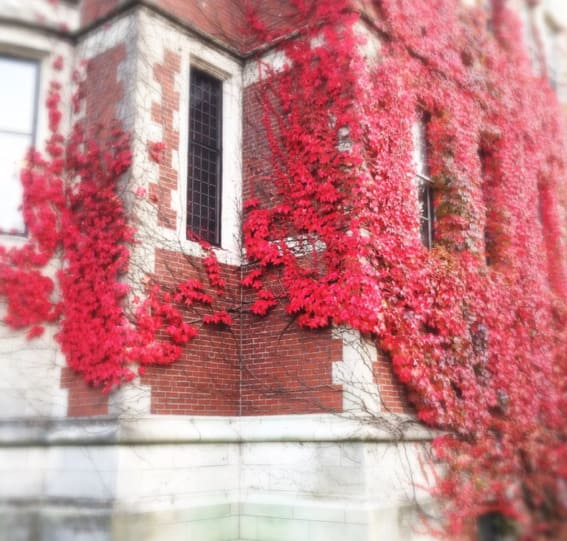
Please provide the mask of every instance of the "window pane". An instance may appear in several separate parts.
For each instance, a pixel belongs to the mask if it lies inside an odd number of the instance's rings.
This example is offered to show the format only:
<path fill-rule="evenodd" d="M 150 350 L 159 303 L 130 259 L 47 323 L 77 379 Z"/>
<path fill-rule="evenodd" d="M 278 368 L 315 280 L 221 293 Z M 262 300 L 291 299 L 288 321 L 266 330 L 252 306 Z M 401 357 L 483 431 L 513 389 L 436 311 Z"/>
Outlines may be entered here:
<path fill-rule="evenodd" d="M 189 137 L 187 212 L 187 228 L 202 239 L 214 244 L 220 244 L 220 203 L 221 181 L 221 125 L 222 105 L 221 100 L 222 82 L 199 70 L 192 68 L 190 88 Z"/>
<path fill-rule="evenodd" d="M 31 145 L 31 135 L 8 134 L 0 132 L 0 230 L 9 233 L 25 233 L 25 227 L 20 207 L 22 203 L 22 187 L 20 179 L 20 171 L 24 163 L 24 159 L 27 151 Z"/>
<path fill-rule="evenodd" d="M 427 248 L 431 248 L 433 243 L 434 229 L 434 218 L 433 195 L 433 190 L 430 184 L 422 181 L 420 188 L 420 197 L 421 219 L 420 230 L 422 242 Z"/>
<path fill-rule="evenodd" d="M 0 57 L 0 131 L 12 131 L 29 134 L 33 133 L 35 95 L 36 91 L 37 67 L 36 62 Z"/>

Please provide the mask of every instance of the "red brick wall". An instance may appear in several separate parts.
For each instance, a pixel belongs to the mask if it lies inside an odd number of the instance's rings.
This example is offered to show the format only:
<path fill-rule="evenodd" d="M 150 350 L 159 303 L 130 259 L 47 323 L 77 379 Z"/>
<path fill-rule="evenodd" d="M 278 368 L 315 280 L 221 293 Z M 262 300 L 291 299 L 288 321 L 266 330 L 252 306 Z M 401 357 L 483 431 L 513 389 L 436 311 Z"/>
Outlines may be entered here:
<path fill-rule="evenodd" d="M 375 378 L 378 385 L 379 389 L 382 408 L 387 412 L 398 413 L 413 413 L 413 410 L 407 399 L 407 394 L 402 384 L 398 381 L 393 373 L 390 361 L 384 355 L 380 355 L 378 361 L 374 364 Z"/>
<path fill-rule="evenodd" d="M 151 412 L 159 414 L 230 415 L 238 415 L 240 367 L 239 351 L 240 345 L 240 320 L 237 313 L 233 313 L 234 325 L 230 328 L 196 324 L 199 328 L 199 335 L 185 346 L 182 357 L 172 365 L 167 367 L 148 367 L 141 383 L 151 386 Z M 208 282 L 197 258 L 190 258 L 181 253 L 158 249 L 156 253 L 155 278 L 165 290 L 173 289 L 181 280 L 189 278 L 199 278 L 204 285 Z M 226 293 L 221 298 L 213 291 L 208 291 L 215 299 L 215 310 L 224 310 L 231 311 L 239 305 L 239 286 L 240 274 L 238 268 L 221 264 L 221 271 L 226 283 Z M 207 308 L 196 308 L 194 312 L 185 313 L 188 322 L 212 311 Z"/>
<path fill-rule="evenodd" d="M 340 341 L 332 340 L 329 332 L 314 333 L 299 330 L 294 327 L 279 336 L 290 320 L 280 311 L 264 321 L 252 319 L 243 323 L 244 333 L 250 336 L 243 340 L 243 363 L 244 367 L 242 397 L 244 412 L 256 413 L 261 410 L 263 403 L 267 413 L 302 413 L 340 409 L 342 398 L 340 388 L 331 384 L 331 362 L 342 360 L 342 349 Z M 243 164 L 244 170 L 244 189 L 243 200 L 253 196 L 262 199 L 269 197 L 266 180 L 269 175 L 269 150 L 264 128 L 263 109 L 260 97 L 263 89 L 256 83 L 245 89 L 243 98 L 244 110 Z M 375 380 L 379 386 L 382 406 L 385 410 L 397 413 L 405 413 L 410 411 L 404 387 L 395 379 L 388 359 L 381 357 L 375 365 Z"/>
<path fill-rule="evenodd" d="M 243 415 L 301 414 L 337 412 L 342 410 L 342 390 L 340 385 L 334 385 L 332 381 L 332 363 L 342 359 L 342 339 L 332 339 L 330 330 L 308 332 L 297 328 L 282 308 L 274 310 L 268 317 L 261 318 L 250 314 L 244 315 L 242 326 L 242 374 L 241 397 Z"/>
<path fill-rule="evenodd" d="M 243 7 L 245 3 L 239 0 L 215 0 L 204 3 L 199 0 L 152 0 L 153 3 L 191 25 L 220 41 L 238 48 L 244 33 L 242 29 L 244 28 Z"/>
<path fill-rule="evenodd" d="M 281 307 L 264 319 L 245 312 L 243 322 L 242 361 L 243 365 L 242 384 L 242 411 L 244 415 L 262 414 L 333 412 L 342 410 L 342 390 L 340 385 L 334 385 L 332 379 L 332 363 L 342 359 L 342 340 L 332 339 L 330 330 L 318 331 L 309 331 L 298 329 Z M 265 179 L 270 176 L 269 151 L 263 126 L 263 108 L 260 102 L 261 89 L 256 84 L 244 89 L 243 165 L 244 187 L 243 201 L 253 196 L 263 199 L 270 197 L 269 186 Z M 277 288 L 277 279 L 274 284 Z"/>
<path fill-rule="evenodd" d="M 84 26 L 105 15 L 123 3 L 126 0 L 82 0 L 80 5 L 81 23 Z"/>
<path fill-rule="evenodd" d="M 252 197 L 257 197 L 266 202 L 270 196 L 269 189 L 269 183 L 265 180 L 270 178 L 270 150 L 264 126 L 264 115 L 262 101 L 262 94 L 263 90 L 261 84 L 253 84 L 243 90 L 243 171 L 243 202 Z"/>
<path fill-rule="evenodd" d="M 68 389 L 67 416 L 72 417 L 83 416 L 108 415 L 108 395 L 102 393 L 100 389 L 96 389 L 87 385 L 81 375 L 76 373 L 69 368 L 64 367 L 62 371 L 60 383 L 62 389 Z"/>
<path fill-rule="evenodd" d="M 88 60 L 86 78 L 84 87 L 85 93 L 85 121 L 88 137 L 93 137 L 99 140 L 110 136 L 113 124 L 117 118 L 118 107 L 124 96 L 124 87 L 122 82 L 119 78 L 121 65 L 126 59 L 127 52 L 125 43 L 121 43 Z"/>

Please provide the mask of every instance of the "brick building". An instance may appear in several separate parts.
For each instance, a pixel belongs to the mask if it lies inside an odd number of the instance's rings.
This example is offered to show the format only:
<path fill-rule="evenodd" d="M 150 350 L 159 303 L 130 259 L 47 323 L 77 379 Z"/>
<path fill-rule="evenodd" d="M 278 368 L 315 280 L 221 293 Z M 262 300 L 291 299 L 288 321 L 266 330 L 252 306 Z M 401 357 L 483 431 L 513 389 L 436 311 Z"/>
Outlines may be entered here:
<path fill-rule="evenodd" d="M 388 364 L 379 358 L 375 346 L 348 329 L 305 331 L 291 325 L 282 308 L 263 319 L 241 309 L 230 328 L 204 327 L 171 367 L 150 366 L 141 376 L 108 395 L 90 387 L 67 365 L 50 326 L 40 338 L 28 342 L 22 332 L 0 327 L 0 540 L 28 539 L 253 541 L 385 540 L 426 538 L 413 530 L 417 505 L 429 505 L 428 496 L 415 488 L 421 481 L 418 453 L 432 435 L 415 422 Z M 205 256 L 200 246 L 186 236 L 189 228 L 213 244 L 227 283 L 223 309 L 241 305 L 247 294 L 239 283 L 246 263 L 241 246 L 242 203 L 252 192 L 262 140 L 262 114 L 255 92 L 260 61 L 277 67 L 278 54 L 264 44 L 242 43 L 243 13 L 234 2 L 155 0 L 30 0 L 23 9 L 20 1 L 0 0 L 0 71 L 2 78 L 0 133 L 10 151 L 0 150 L 2 211 L 0 242 L 9 247 L 24 243 L 26 228 L 19 210 L 21 195 L 16 172 L 23 148 L 46 139 L 48 120 L 43 104 L 50 79 L 59 79 L 67 93 L 73 67 L 86 60 L 86 121 L 103 122 L 117 117 L 133 136 L 132 192 L 139 187 L 150 195 L 143 201 L 124 196 L 135 218 L 138 239 L 128 277 L 134 292 L 143 292 L 148 275 L 167 286 L 196 273 L 195 262 Z M 513 7 L 542 35 L 550 72 L 561 93 L 560 53 L 567 16 L 559 2 L 542 2 L 535 8 L 516 0 Z M 380 39 L 370 24 L 359 24 L 371 50 L 378 50 Z M 148 142 L 164 142 L 162 159 L 148 159 Z M 203 151 L 190 136 L 201 129 L 207 142 Z M 52 61 L 61 55 L 64 70 L 55 73 Z M 53 259 L 49 272 L 55 273 L 60 263 Z M 27 111 L 12 120 L 9 111 Z M 463 0 L 463 10 L 477 3 Z M 63 122 L 71 123 L 70 107 Z M 529 47 L 534 35 L 526 32 Z"/>

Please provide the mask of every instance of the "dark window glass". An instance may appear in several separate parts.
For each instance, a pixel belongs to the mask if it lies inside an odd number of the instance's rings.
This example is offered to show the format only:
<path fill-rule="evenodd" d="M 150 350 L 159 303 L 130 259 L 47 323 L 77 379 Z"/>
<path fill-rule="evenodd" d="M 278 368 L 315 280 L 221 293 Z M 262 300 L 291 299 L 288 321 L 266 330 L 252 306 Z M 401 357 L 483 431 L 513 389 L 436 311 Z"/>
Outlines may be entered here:
<path fill-rule="evenodd" d="M 430 179 L 421 177 L 420 182 L 419 194 L 421 210 L 421 222 L 420 227 L 422 243 L 428 248 L 431 248 L 433 244 L 434 232 L 434 217 L 433 194 L 433 190 Z"/>
<path fill-rule="evenodd" d="M 221 159 L 221 150 L 222 132 L 221 128 L 222 112 L 222 82 L 199 69 L 192 68 L 190 78 L 189 144 L 188 157 L 187 231 L 189 236 L 194 235 L 214 245 L 220 245 Z"/>
<path fill-rule="evenodd" d="M 493 265 L 498 259 L 498 252 L 496 242 L 492 232 L 498 227 L 498 213 L 493 201 L 493 194 L 495 182 L 493 171 L 495 164 L 495 158 L 490 143 L 482 142 L 478 150 L 478 154 L 481 167 L 483 200 L 486 210 L 485 227 L 484 231 L 485 253 L 485 257 L 487 266 Z"/>

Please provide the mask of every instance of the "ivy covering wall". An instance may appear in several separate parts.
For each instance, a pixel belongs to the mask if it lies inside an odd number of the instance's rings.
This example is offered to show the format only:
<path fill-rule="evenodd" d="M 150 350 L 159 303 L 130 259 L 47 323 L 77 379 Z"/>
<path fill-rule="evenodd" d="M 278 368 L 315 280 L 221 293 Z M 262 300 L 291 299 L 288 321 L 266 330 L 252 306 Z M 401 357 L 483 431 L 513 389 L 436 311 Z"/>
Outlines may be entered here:
<path fill-rule="evenodd" d="M 443 510 L 442 533 L 454 538 L 473 538 L 478 517 L 495 512 L 524 539 L 565 537 L 567 454 L 565 423 L 567 374 L 565 249 L 561 231 L 564 216 L 560 201 L 565 179 L 563 113 L 544 73 L 536 73 L 524 47 L 520 20 L 503 2 L 493 2 L 493 10 L 465 8 L 455 0 L 385 0 L 365 3 L 363 16 L 348 1 L 314 2 L 292 1 L 298 16 L 276 21 L 251 8 L 248 22 L 259 41 L 271 41 L 292 35 L 277 47 L 287 60 L 283 70 L 264 65 L 257 92 L 264 105 L 264 128 L 269 145 L 270 175 L 248 202 L 244 228 L 246 251 L 258 266 L 244 281 L 258 291 L 258 301 L 265 310 L 277 300 L 261 277 L 278 267 L 285 292 L 282 302 L 299 325 L 310 328 L 344 324 L 374 337 L 425 424 L 447 432 L 433 443 L 435 458 L 442 464 L 434 491 Z M 420 209 L 412 127 L 424 122 L 428 166 L 434 197 L 434 243 L 430 250 L 420 241 Z M 363 34 L 379 39 L 379 51 L 373 55 Z"/>
<path fill-rule="evenodd" d="M 473 538 L 478 517 L 495 512 L 524 539 L 563 538 L 567 516 L 567 435 L 562 412 L 567 411 L 567 292 L 561 199 L 564 195 L 565 153 L 562 111 L 544 73 L 535 73 L 523 46 L 520 21 L 502 2 L 493 2 L 493 11 L 464 7 L 456 0 L 369 0 L 360 12 L 346 0 L 313 2 L 291 0 L 294 14 L 276 21 L 258 9 L 249 9 L 247 30 L 251 39 L 273 43 L 288 61 L 283 70 L 262 66 L 257 92 L 263 106 L 268 174 L 245 205 L 244 248 L 254 268 L 242 282 L 257 293 L 250 310 L 261 317 L 280 302 L 299 326 L 310 329 L 342 324 L 373 338 L 407 392 L 421 422 L 445 432 L 433 442 L 436 481 L 433 490 L 443 513 L 442 534 L 454 538 Z M 78 122 L 68 138 L 61 133 L 61 87 L 53 83 L 47 100 L 51 135 L 44 154 L 31 152 L 22 176 L 29 241 L 21 248 L 0 248 L 0 293 L 7 301 L 6 323 L 38 337 L 45 322 L 58 322 L 57 339 L 69 363 L 88 382 L 109 391 L 134 377 L 137 366 L 173 363 L 201 325 L 231 325 L 230 313 L 213 308 L 226 287 L 212 248 L 202 242 L 206 280 L 182 279 L 170 292 L 148 287 L 146 300 L 128 299 L 129 287 L 123 283 L 135 234 L 122 201 L 120 184 L 131 163 L 129 136 L 116 125 L 105 142 L 87 136 Z M 419 238 L 421 213 L 415 169 L 413 129 L 417 122 L 423 122 L 434 201 L 434 244 L 428 249 Z M 63 268 L 54 281 L 44 268 L 55 255 L 62 257 Z M 361 27 L 380 42 L 379 50 L 372 54 Z M 149 143 L 150 158 L 159 161 L 164 144 Z M 199 305 L 198 321 L 186 316 Z"/>

